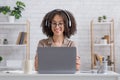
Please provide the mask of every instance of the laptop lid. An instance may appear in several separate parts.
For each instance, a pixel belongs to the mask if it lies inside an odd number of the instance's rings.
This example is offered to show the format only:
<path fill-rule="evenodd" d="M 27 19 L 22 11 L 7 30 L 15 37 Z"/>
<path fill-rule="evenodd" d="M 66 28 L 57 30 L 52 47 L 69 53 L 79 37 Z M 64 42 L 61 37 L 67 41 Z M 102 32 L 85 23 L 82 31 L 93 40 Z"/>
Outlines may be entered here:
<path fill-rule="evenodd" d="M 43 74 L 72 74 L 76 72 L 76 48 L 74 47 L 38 47 L 38 73 Z"/>

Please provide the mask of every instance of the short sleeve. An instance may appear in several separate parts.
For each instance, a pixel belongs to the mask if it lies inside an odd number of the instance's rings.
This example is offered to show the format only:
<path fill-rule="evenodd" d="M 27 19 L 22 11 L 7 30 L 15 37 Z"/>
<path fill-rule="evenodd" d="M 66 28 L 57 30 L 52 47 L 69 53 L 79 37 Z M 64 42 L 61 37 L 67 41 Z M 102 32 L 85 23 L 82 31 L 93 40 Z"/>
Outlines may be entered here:
<path fill-rule="evenodd" d="M 71 43 L 70 47 L 77 47 L 75 42 L 73 41 L 71 41 Z"/>
<path fill-rule="evenodd" d="M 77 55 L 78 56 L 79 56 L 78 52 L 79 54 L 78 49 L 78 48 L 77 44 L 73 41 L 71 43 L 71 47 L 76 47 Z"/>
<path fill-rule="evenodd" d="M 44 45 L 43 40 L 40 40 L 38 44 L 38 47 L 44 47 Z"/>

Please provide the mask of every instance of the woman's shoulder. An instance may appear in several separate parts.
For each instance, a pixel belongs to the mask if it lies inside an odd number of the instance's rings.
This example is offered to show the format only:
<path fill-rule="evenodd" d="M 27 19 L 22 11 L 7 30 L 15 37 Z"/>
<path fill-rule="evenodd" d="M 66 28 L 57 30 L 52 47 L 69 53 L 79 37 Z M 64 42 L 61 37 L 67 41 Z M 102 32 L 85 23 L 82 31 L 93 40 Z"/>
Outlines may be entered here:
<path fill-rule="evenodd" d="M 46 45 L 47 45 L 48 41 L 48 38 L 44 39 L 39 40 L 38 47 L 42 47 Z"/>
<path fill-rule="evenodd" d="M 67 38 L 65 42 L 67 43 L 68 47 L 76 47 L 76 45 L 75 41 L 68 39 Z"/>

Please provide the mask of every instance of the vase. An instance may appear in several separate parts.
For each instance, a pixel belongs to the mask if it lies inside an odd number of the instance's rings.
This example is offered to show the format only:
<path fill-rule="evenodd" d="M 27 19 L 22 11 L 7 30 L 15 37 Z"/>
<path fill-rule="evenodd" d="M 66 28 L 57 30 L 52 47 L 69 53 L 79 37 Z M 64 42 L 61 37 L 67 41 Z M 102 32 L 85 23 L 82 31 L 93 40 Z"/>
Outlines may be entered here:
<path fill-rule="evenodd" d="M 107 44 L 107 40 L 105 39 L 101 39 L 100 43 L 103 44 Z"/>
<path fill-rule="evenodd" d="M 14 23 L 15 21 L 15 16 L 9 16 L 8 19 L 9 19 L 9 23 Z"/>
<path fill-rule="evenodd" d="M 23 60 L 23 72 L 26 74 L 31 74 L 32 72 L 32 68 L 33 64 L 32 66 L 32 60 Z"/>

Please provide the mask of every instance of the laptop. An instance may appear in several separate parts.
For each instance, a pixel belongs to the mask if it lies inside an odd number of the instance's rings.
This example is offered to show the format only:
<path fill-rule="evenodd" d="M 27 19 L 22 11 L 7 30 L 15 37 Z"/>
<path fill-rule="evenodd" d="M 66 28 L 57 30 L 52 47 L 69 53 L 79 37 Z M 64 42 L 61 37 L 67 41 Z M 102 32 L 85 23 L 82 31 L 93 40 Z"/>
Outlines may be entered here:
<path fill-rule="evenodd" d="M 74 47 L 38 47 L 38 73 L 43 74 L 74 74 L 76 71 L 76 48 Z"/>

